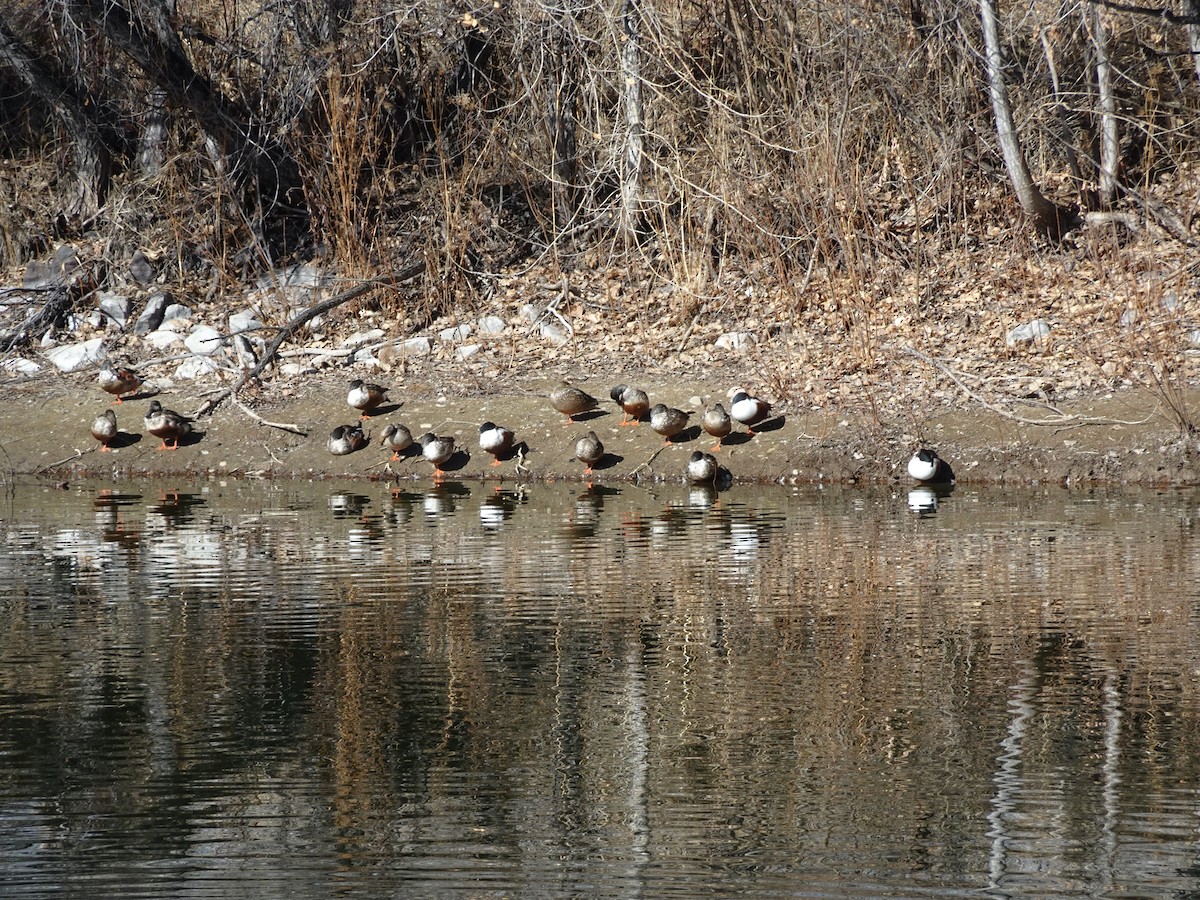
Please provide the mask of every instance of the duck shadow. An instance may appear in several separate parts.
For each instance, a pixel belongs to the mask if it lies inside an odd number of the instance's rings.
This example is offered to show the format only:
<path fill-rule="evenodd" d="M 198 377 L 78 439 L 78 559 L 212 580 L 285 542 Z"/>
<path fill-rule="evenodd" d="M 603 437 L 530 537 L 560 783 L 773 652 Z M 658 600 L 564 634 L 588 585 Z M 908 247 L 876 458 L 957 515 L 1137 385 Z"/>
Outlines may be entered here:
<path fill-rule="evenodd" d="M 526 442 L 522 440 L 503 452 L 496 455 L 496 459 L 501 462 L 507 462 L 519 456 L 523 458 L 530 453 L 530 449 Z"/>
<path fill-rule="evenodd" d="M 403 404 L 399 402 L 391 402 L 390 401 L 381 404 L 373 409 L 370 414 L 371 419 L 391 414 L 401 409 Z"/>
<path fill-rule="evenodd" d="M 674 444 L 679 444 L 689 442 L 698 439 L 702 432 L 701 426 L 697 425 L 693 425 L 686 428 L 671 437 L 666 439 L 667 443 Z"/>
<path fill-rule="evenodd" d="M 178 440 L 178 447 L 184 447 L 191 446 L 200 442 L 204 437 L 206 432 L 193 430 Z"/>
<path fill-rule="evenodd" d="M 602 470 L 611 468 L 623 462 L 625 458 L 618 454 L 614 454 L 606 451 L 592 466 L 593 471 L 598 470 Z"/>
<path fill-rule="evenodd" d="M 730 434 L 721 439 L 721 447 L 736 446 L 748 443 L 755 436 L 749 433 L 738 431 Z"/>
<path fill-rule="evenodd" d="M 110 441 L 108 446 L 112 449 L 121 449 L 135 445 L 143 439 L 143 435 L 139 433 L 133 433 L 122 431 L 118 431 L 117 435 Z"/>
<path fill-rule="evenodd" d="M 470 462 L 470 456 L 468 452 L 464 450 L 456 450 L 445 462 L 441 464 L 440 469 L 444 472 L 458 471 L 464 468 Z"/>
<path fill-rule="evenodd" d="M 786 424 L 786 419 L 783 415 L 779 415 L 765 420 L 754 427 L 755 432 L 771 432 L 779 430 Z"/>
<path fill-rule="evenodd" d="M 594 409 L 578 413 L 571 417 L 574 423 L 589 421 L 611 414 L 607 410 L 599 409 Z"/>

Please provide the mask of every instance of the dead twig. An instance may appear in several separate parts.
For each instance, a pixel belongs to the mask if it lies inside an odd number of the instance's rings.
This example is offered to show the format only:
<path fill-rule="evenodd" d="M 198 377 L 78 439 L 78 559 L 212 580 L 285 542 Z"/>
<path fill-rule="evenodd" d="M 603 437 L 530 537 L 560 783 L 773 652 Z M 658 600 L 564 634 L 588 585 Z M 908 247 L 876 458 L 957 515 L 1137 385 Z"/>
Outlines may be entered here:
<path fill-rule="evenodd" d="M 1064 413 L 1048 403 L 1041 404 L 1056 414 L 1042 418 L 1029 418 L 1006 410 L 989 401 L 967 386 L 962 379 L 950 368 L 936 359 L 920 352 L 911 347 L 904 347 L 905 352 L 931 365 L 943 373 L 971 398 L 986 408 L 1006 418 L 1024 424 L 1061 427 L 1068 426 L 1103 425 L 1122 425 L 1133 426 L 1145 424 L 1151 417 L 1135 421 L 1083 416 Z"/>
<path fill-rule="evenodd" d="M 264 419 L 244 404 L 234 392 L 230 397 L 231 403 L 244 413 L 262 425 L 290 432 L 303 437 L 308 437 L 308 431 L 295 424 L 274 422 Z"/>

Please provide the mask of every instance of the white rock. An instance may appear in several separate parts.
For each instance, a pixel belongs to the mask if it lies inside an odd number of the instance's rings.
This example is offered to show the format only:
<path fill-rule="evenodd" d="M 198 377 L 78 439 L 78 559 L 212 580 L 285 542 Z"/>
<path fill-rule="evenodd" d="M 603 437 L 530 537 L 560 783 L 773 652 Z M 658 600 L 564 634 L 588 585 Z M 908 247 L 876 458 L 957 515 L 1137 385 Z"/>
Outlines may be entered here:
<path fill-rule="evenodd" d="M 548 341 L 556 346 L 561 346 L 567 343 L 570 339 L 569 335 L 561 328 L 554 324 L 546 323 L 540 326 L 541 335 Z"/>
<path fill-rule="evenodd" d="M 301 364 L 293 362 L 288 362 L 280 365 L 279 370 L 282 375 L 288 377 L 295 377 L 301 375 L 307 371 L 311 371 Z"/>
<path fill-rule="evenodd" d="M 428 337 L 420 336 L 407 339 L 397 344 L 397 348 L 402 352 L 409 355 L 429 355 L 432 351 L 432 343 Z"/>
<path fill-rule="evenodd" d="M 185 345 L 190 352 L 200 355 L 211 355 L 221 348 L 222 334 L 211 326 L 198 324 L 184 340 Z"/>
<path fill-rule="evenodd" d="M 480 318 L 477 323 L 478 331 L 482 334 L 500 334 L 506 329 L 506 322 L 498 316 L 491 315 Z"/>
<path fill-rule="evenodd" d="M 341 341 L 341 347 L 346 348 L 355 348 L 381 341 L 385 336 L 385 332 L 381 329 L 376 328 L 363 331 L 357 332 Z"/>
<path fill-rule="evenodd" d="M 456 326 L 443 329 L 439 332 L 439 338 L 442 342 L 447 343 L 455 342 L 464 340 L 469 337 L 473 330 L 471 325 L 467 324 L 463 324 Z"/>
<path fill-rule="evenodd" d="M 64 345 L 48 350 L 45 355 L 60 372 L 69 373 L 94 365 L 106 358 L 107 354 L 102 338 L 96 338 L 80 343 Z"/>
<path fill-rule="evenodd" d="M 219 367 L 211 358 L 204 356 L 194 356 L 184 362 L 175 370 L 175 376 L 180 379 L 194 379 L 217 372 Z"/>
<path fill-rule="evenodd" d="M 1195 329 L 1189 332 L 1188 337 L 1189 340 L 1193 345 L 1200 346 L 1200 329 Z"/>
<path fill-rule="evenodd" d="M 1021 343 L 1028 343 L 1048 336 L 1051 332 L 1051 326 L 1044 320 L 1039 318 L 1015 327 L 1009 331 L 1006 337 L 1006 345 L 1011 346 Z"/>
<path fill-rule="evenodd" d="M 107 316 L 120 328 L 124 328 L 127 323 L 131 308 L 131 302 L 128 297 L 109 292 L 103 292 L 100 297 L 98 304 L 100 312 Z"/>
<path fill-rule="evenodd" d="M 455 354 L 457 359 L 461 361 L 468 359 L 476 354 L 480 350 L 480 345 L 476 344 L 467 344 L 457 347 Z"/>
<path fill-rule="evenodd" d="M 244 369 L 251 369 L 257 364 L 265 348 L 264 342 L 259 338 L 238 334 L 233 337 L 233 344 L 235 352 L 235 357 L 239 365 Z"/>
<path fill-rule="evenodd" d="M 322 286 L 328 283 L 332 276 L 315 267 L 305 264 L 298 264 L 276 270 L 260 277 L 256 283 L 257 288 L 261 290 L 273 287 L 303 287 L 310 288 Z"/>
<path fill-rule="evenodd" d="M 1138 317 L 1137 311 L 1132 309 L 1126 309 L 1121 314 L 1119 318 L 1119 324 L 1124 328 L 1129 328 L 1137 321 Z"/>
<path fill-rule="evenodd" d="M 42 367 L 40 364 L 33 360 L 21 357 L 17 357 L 0 362 L 0 371 L 13 374 L 32 375 L 41 371 Z"/>
<path fill-rule="evenodd" d="M 179 319 L 190 319 L 192 316 L 192 312 L 189 307 L 178 303 L 170 303 L 164 310 L 163 318 L 164 322 Z"/>
<path fill-rule="evenodd" d="M 229 315 L 228 320 L 229 329 L 231 333 L 236 334 L 242 332 L 258 330 L 264 327 L 262 322 L 259 320 L 254 312 L 250 310 L 245 310 Z"/>
<path fill-rule="evenodd" d="M 183 343 L 182 337 L 174 331 L 167 329 L 161 329 L 147 333 L 143 336 L 143 340 L 158 350 L 164 350 Z"/>
<path fill-rule="evenodd" d="M 542 313 L 532 304 L 526 304 L 521 307 L 521 313 L 528 321 L 533 322 L 537 321 L 541 316 Z"/>
<path fill-rule="evenodd" d="M 736 351 L 744 350 L 756 342 L 755 336 L 749 332 L 728 332 L 719 336 L 715 342 L 715 346 L 720 349 Z"/>

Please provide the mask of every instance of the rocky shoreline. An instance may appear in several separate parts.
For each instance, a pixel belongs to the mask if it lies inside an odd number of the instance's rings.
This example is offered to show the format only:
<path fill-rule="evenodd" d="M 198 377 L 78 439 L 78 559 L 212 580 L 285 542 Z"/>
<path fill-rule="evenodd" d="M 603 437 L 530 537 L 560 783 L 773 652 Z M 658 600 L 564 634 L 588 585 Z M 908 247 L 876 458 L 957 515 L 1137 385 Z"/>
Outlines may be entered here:
<path fill-rule="evenodd" d="M 346 456 L 333 456 L 326 445 L 330 429 L 358 418 L 345 401 L 346 380 L 334 373 L 244 389 L 237 404 L 226 402 L 196 423 L 197 432 L 176 451 L 160 451 L 160 442 L 146 433 L 142 419 L 153 396 L 165 406 L 187 413 L 203 402 L 204 391 L 148 386 L 122 404 L 111 404 L 90 373 L 5 379 L 8 402 L 0 407 L 0 450 L 9 477 L 93 478 L 114 479 L 152 476 L 301 478 L 430 479 L 433 467 L 416 455 L 391 463 L 378 441 L 386 423 L 403 423 L 415 434 L 426 430 L 454 436 L 459 450 L 446 468 L 450 479 L 611 482 L 681 480 L 690 453 L 714 444 L 697 426 L 703 405 L 726 398 L 726 381 L 642 379 L 652 399 L 694 411 L 689 427 L 668 446 L 645 424 L 621 428 L 621 410 L 607 399 L 573 425 L 553 409 L 547 396 L 558 379 L 507 379 L 488 390 L 446 377 L 436 385 L 418 376 L 391 385 L 390 400 L 366 423 L 370 445 Z M 926 414 L 919 434 L 857 414 L 800 409 L 788 401 L 776 402 L 771 417 L 752 438 L 742 430 L 726 439 L 717 456 L 735 483 L 910 483 L 904 466 L 919 441 L 931 444 L 952 463 L 960 484 L 1188 486 L 1200 483 L 1200 459 L 1195 438 L 1183 440 L 1145 392 L 1130 391 L 1068 403 L 1053 414 L 1037 403 L 1017 415 L 983 408 L 945 408 Z M 488 419 L 513 429 L 522 451 L 495 467 L 477 444 L 479 425 Z M 121 433 L 111 453 L 102 453 L 87 431 L 93 418 L 111 405 Z M 593 429 L 604 443 L 605 457 L 590 477 L 573 457 L 576 440 Z M 610 385 L 599 373 L 575 372 L 575 381 L 603 399 Z"/>

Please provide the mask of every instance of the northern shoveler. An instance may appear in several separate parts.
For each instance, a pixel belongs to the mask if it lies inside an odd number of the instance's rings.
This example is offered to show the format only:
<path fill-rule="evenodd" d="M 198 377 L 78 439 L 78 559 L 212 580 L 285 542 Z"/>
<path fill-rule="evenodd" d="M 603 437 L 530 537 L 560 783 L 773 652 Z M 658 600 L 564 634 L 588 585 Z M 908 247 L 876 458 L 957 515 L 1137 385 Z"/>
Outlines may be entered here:
<path fill-rule="evenodd" d="M 771 408 L 769 403 L 759 398 L 750 396 L 743 390 L 739 389 L 734 392 L 731 400 L 730 415 L 732 419 L 746 426 L 749 434 L 754 435 L 753 426 L 763 421 L 769 416 Z"/>
<path fill-rule="evenodd" d="M 346 455 L 354 452 L 365 446 L 368 440 L 362 429 L 361 424 L 357 423 L 351 425 L 338 425 L 330 434 L 327 445 L 330 452 L 334 455 Z"/>
<path fill-rule="evenodd" d="M 924 484 L 952 484 L 955 479 L 953 472 L 949 464 L 938 456 L 935 450 L 928 448 L 919 448 L 908 461 L 907 468 L 908 474 L 915 480 Z"/>
<path fill-rule="evenodd" d="M 370 418 L 370 413 L 387 399 L 387 389 L 377 384 L 371 383 L 365 383 L 360 379 L 355 379 L 349 383 L 349 390 L 347 396 L 347 403 L 354 408 L 361 411 L 360 419 Z"/>
<path fill-rule="evenodd" d="M 422 448 L 423 457 L 434 465 L 434 474 L 437 479 L 445 474 L 440 466 L 452 457 L 455 451 L 455 438 L 451 436 L 437 436 L 430 432 L 426 432 L 415 440 Z"/>
<path fill-rule="evenodd" d="M 692 453 L 686 465 L 686 478 L 692 484 L 709 484 L 715 481 L 719 467 L 716 459 L 712 454 L 697 450 Z"/>
<path fill-rule="evenodd" d="M 717 443 L 711 448 L 711 452 L 717 452 L 721 449 L 723 439 L 731 433 L 732 423 L 729 415 L 722 404 L 719 402 L 705 410 L 701 421 L 701 425 L 704 431 L 711 436 L 717 438 Z"/>
<path fill-rule="evenodd" d="M 131 369 L 126 366 L 106 366 L 100 370 L 98 378 L 100 388 L 106 392 L 115 395 L 117 404 L 122 403 L 121 395 L 136 392 L 142 385 L 142 379 Z"/>
<path fill-rule="evenodd" d="M 399 460 L 401 453 L 409 448 L 414 442 L 410 431 L 405 425 L 389 424 L 383 430 L 381 438 L 381 444 L 393 451 L 389 461 Z"/>
<path fill-rule="evenodd" d="M 495 457 L 490 467 L 495 467 L 501 464 L 501 456 L 506 454 L 513 448 L 515 438 L 514 431 L 489 421 L 481 425 L 479 435 L 479 444 L 481 449 Z"/>
<path fill-rule="evenodd" d="M 649 411 L 650 405 L 648 394 L 644 390 L 621 384 L 610 389 L 610 398 L 623 409 L 624 417 L 619 426 L 632 425 L 636 426 Z"/>
<path fill-rule="evenodd" d="M 180 440 L 192 433 L 192 420 L 188 417 L 163 407 L 158 400 L 152 400 L 144 419 L 144 423 L 147 431 L 151 434 L 162 439 L 163 443 L 157 450 L 178 450 Z M 173 446 L 168 446 L 168 441 L 172 442 Z"/>

